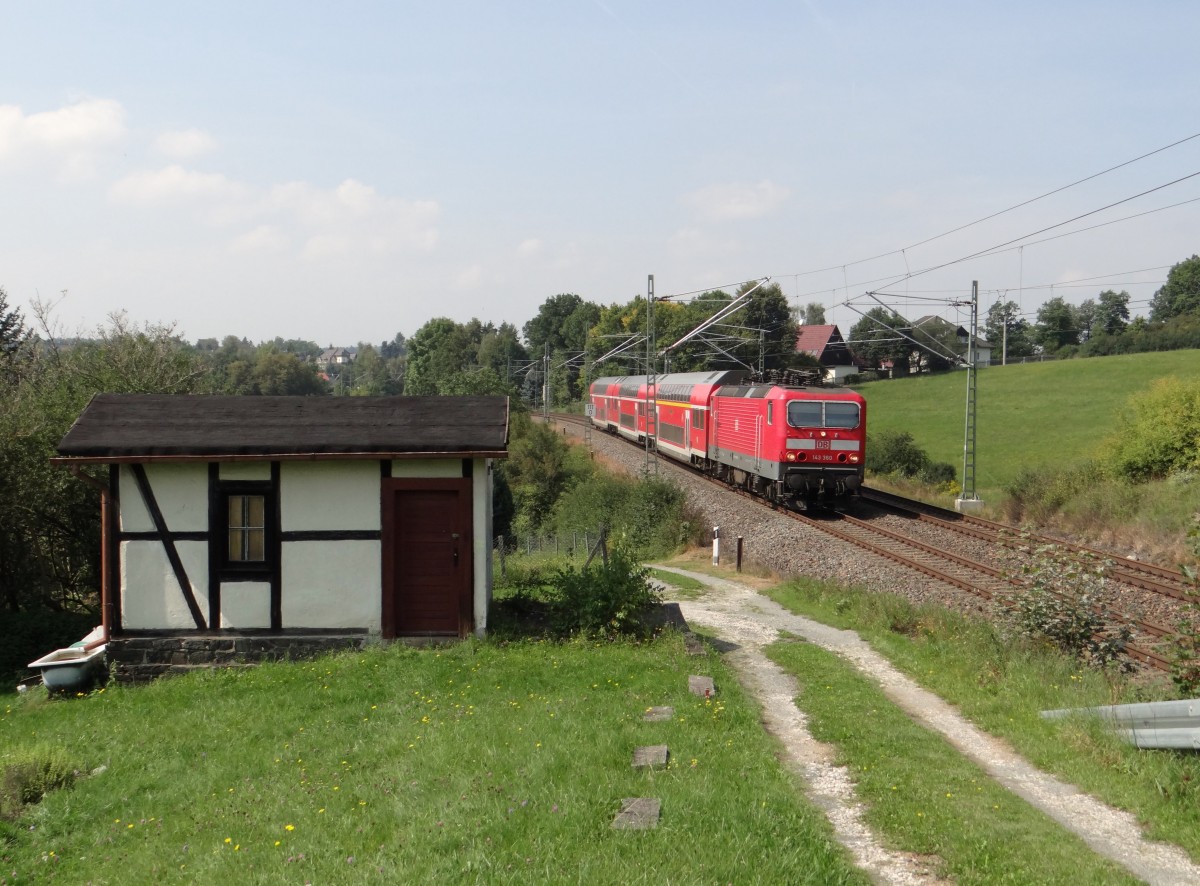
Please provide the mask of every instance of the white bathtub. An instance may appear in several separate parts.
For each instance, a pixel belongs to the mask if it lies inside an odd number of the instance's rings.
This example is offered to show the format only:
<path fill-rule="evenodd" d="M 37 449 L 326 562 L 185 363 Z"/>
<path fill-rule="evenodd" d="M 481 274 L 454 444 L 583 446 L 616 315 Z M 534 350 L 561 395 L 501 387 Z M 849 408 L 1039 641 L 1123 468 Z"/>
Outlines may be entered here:
<path fill-rule="evenodd" d="M 80 691 L 89 687 L 99 675 L 104 664 L 105 645 L 101 644 L 88 651 L 80 647 L 71 647 L 58 649 L 30 663 L 27 667 L 40 671 L 44 683 L 50 690 L 67 691 Z"/>

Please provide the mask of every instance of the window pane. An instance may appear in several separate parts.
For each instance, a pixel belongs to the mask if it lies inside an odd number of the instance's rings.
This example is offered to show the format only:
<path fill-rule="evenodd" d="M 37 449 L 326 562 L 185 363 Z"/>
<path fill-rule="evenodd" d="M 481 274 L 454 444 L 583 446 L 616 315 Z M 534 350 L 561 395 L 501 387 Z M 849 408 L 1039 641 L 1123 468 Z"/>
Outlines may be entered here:
<path fill-rule="evenodd" d="M 826 427 L 851 429 L 857 427 L 859 423 L 859 407 L 857 403 L 845 402 L 827 402 L 825 406 Z"/>
<path fill-rule="evenodd" d="M 246 560 L 260 562 L 265 560 L 265 531 L 260 529 L 246 530 L 247 539 Z"/>
<path fill-rule="evenodd" d="M 247 520 L 246 524 L 248 527 L 261 528 L 265 527 L 265 496 L 254 495 L 245 497 L 247 504 Z"/>
<path fill-rule="evenodd" d="M 818 401 L 805 401 L 793 400 L 788 403 L 788 424 L 793 427 L 822 427 L 822 404 Z"/>
<path fill-rule="evenodd" d="M 228 503 L 228 527 L 232 528 L 244 526 L 243 517 L 243 496 L 229 496 Z"/>
<path fill-rule="evenodd" d="M 228 533 L 228 548 L 230 561 L 241 561 L 245 559 L 244 553 L 242 549 L 243 535 L 243 531 L 235 528 L 231 528 Z"/>

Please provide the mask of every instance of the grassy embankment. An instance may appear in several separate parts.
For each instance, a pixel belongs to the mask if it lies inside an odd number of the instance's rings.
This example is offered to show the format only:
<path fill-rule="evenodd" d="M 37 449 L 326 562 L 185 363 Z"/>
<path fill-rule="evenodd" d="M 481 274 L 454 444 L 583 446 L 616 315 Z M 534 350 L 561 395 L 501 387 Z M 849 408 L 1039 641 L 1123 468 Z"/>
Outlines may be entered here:
<path fill-rule="evenodd" d="M 64 753 L 80 770 L 107 769 L 48 795 L 14 823 L 0 823 L 0 883 L 25 883 L 568 882 L 607 883 L 715 882 L 866 883 L 834 843 L 823 815 L 807 804 L 759 725 L 758 714 L 717 657 L 689 658 L 678 634 L 650 643 L 465 643 L 439 650 L 394 646 L 318 660 L 166 679 L 144 688 L 113 687 L 81 699 L 49 700 L 41 694 L 0 698 L 0 763 Z M 661 797 L 663 818 L 655 831 L 619 831 L 609 828 L 622 797 Z M 662 743 L 672 750 L 670 768 L 647 774 L 630 768 L 634 747 Z M 705 701 L 686 692 L 688 673 L 710 673 L 721 689 L 718 699 Z M 651 705 L 674 705 L 675 717 L 661 724 L 641 721 Z"/>
<path fill-rule="evenodd" d="M 1031 468 L 1071 469 L 1088 460 L 1103 458 L 1103 443 L 1116 432 L 1130 399 L 1163 376 L 1194 377 L 1199 356 L 1196 351 L 1177 351 L 986 368 L 978 376 L 976 483 L 979 496 L 996 509 L 1005 507 L 1005 490 Z M 1060 490 L 1065 499 L 1054 519 L 1058 526 L 1106 542 L 1118 541 L 1132 549 L 1174 562 L 1182 555 L 1182 530 L 1200 506 L 1200 478 L 1178 478 L 1134 486 L 1119 481 L 1095 480 Z M 870 430 L 908 431 L 933 460 L 952 463 L 961 477 L 966 374 L 956 373 L 872 383 L 859 388 L 867 400 Z"/>

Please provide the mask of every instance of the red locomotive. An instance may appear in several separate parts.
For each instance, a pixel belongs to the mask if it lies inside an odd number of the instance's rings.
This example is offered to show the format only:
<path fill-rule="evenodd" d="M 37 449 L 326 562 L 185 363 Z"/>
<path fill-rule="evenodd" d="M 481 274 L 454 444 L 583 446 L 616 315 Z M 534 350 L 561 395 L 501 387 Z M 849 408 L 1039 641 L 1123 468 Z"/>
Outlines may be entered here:
<path fill-rule="evenodd" d="M 646 376 L 600 377 L 589 387 L 594 425 L 642 444 L 649 434 L 660 453 L 699 468 L 723 480 L 777 502 L 789 504 L 856 495 L 864 477 L 866 430 L 865 399 L 851 391 L 820 388 L 815 377 L 784 371 L 762 381 L 743 369 L 657 375 L 651 388 Z"/>

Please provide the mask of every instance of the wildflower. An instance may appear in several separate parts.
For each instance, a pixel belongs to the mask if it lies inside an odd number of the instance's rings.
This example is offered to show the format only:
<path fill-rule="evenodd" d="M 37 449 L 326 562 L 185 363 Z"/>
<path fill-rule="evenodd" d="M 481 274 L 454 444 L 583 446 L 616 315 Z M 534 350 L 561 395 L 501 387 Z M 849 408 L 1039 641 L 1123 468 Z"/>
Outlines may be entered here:
<path fill-rule="evenodd" d="M 231 838 L 227 837 L 223 840 L 225 844 L 229 844 L 232 842 Z"/>
<path fill-rule="evenodd" d="M 286 825 L 285 826 L 285 830 L 289 832 L 294 831 L 295 828 L 293 824 L 288 824 Z"/>

